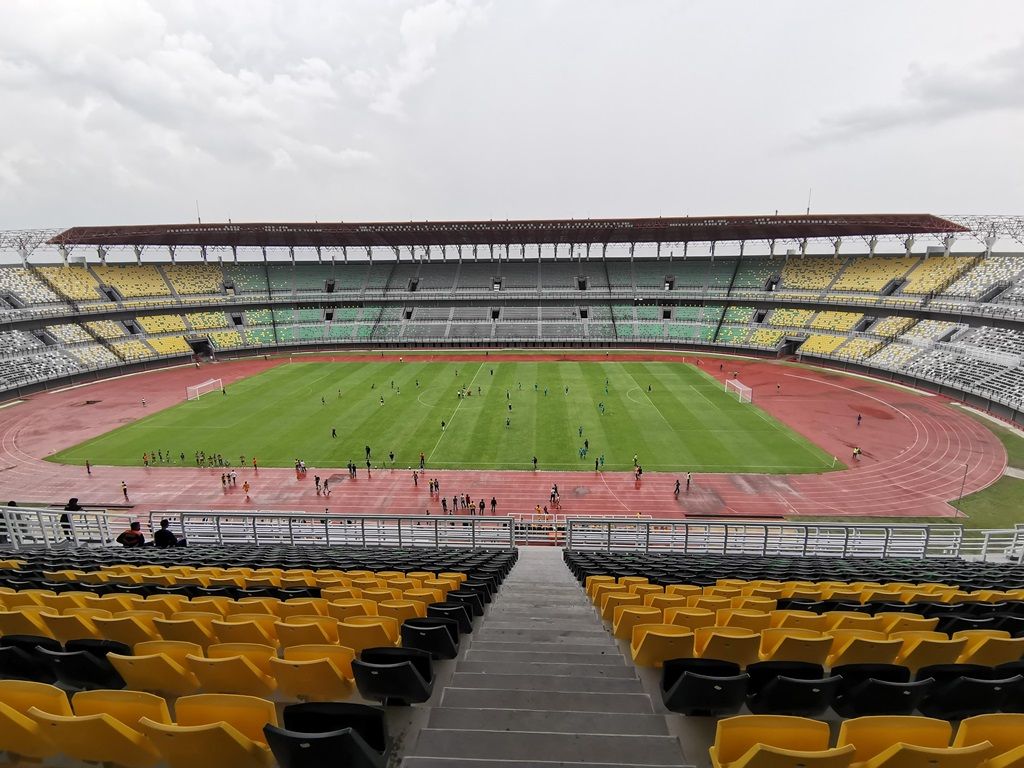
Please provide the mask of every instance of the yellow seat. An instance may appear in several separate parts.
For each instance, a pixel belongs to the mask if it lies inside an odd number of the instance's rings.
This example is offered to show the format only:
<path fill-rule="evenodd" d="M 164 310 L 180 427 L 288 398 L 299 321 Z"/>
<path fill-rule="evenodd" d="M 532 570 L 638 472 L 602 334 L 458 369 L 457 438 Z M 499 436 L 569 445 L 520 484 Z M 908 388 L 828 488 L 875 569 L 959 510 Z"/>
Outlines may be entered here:
<path fill-rule="evenodd" d="M 670 595 L 662 593 L 649 593 L 644 596 L 644 605 L 657 608 L 663 611 L 667 608 L 672 607 L 686 607 L 686 599 L 685 595 Z"/>
<path fill-rule="evenodd" d="M 1024 714 L 986 714 L 964 719 L 960 723 L 952 744 L 953 747 L 964 747 L 988 741 L 993 745 L 992 755 L 985 764 L 985 768 L 1019 768 L 1024 765 Z"/>
<path fill-rule="evenodd" d="M 139 729 L 146 734 L 169 768 L 221 768 L 226 765 L 235 768 L 270 768 L 275 763 L 268 747 L 247 737 L 230 724 L 219 722 L 192 726 L 159 724 L 142 717 Z"/>
<path fill-rule="evenodd" d="M 598 582 L 593 584 L 592 590 L 588 593 L 592 601 L 599 609 L 604 595 L 610 593 L 623 593 L 628 594 L 628 585 L 611 582 Z"/>
<path fill-rule="evenodd" d="M 274 679 L 260 670 L 249 658 L 240 654 L 218 658 L 212 658 L 192 656 L 187 657 L 188 669 L 196 676 L 202 691 L 210 693 L 223 693 L 265 697 L 271 695 L 277 686 Z"/>
<path fill-rule="evenodd" d="M 225 611 L 225 615 L 246 614 L 265 614 L 277 616 L 277 608 L 281 602 L 278 598 L 264 597 L 247 597 L 237 601 L 229 601 L 224 605 Z"/>
<path fill-rule="evenodd" d="M 986 759 L 993 755 L 993 747 L 988 741 L 965 747 L 926 747 L 897 743 L 863 764 L 863 768 L 915 768 L 919 766 L 926 768 L 977 768 L 982 765 L 988 765 Z"/>
<path fill-rule="evenodd" d="M 697 656 L 704 658 L 731 661 L 743 667 L 759 661 L 760 635 L 741 628 L 719 627 L 703 627 L 695 630 L 695 648 Z"/>
<path fill-rule="evenodd" d="M 275 616 L 260 614 L 237 614 L 226 617 L 227 621 L 214 621 L 211 626 L 219 641 L 224 642 L 253 643 L 271 645 L 277 645 L 276 629 L 275 625 L 278 620 Z"/>
<path fill-rule="evenodd" d="M 133 600 L 138 596 L 126 593 L 113 593 L 108 595 L 96 596 L 91 596 L 84 599 L 84 606 L 87 607 L 97 608 L 110 611 L 112 615 L 124 611 L 133 609 Z"/>
<path fill-rule="evenodd" d="M 879 612 L 875 617 L 883 619 L 883 631 L 890 633 L 906 631 L 933 631 L 939 622 L 937 617 L 930 618 L 902 612 Z"/>
<path fill-rule="evenodd" d="M 281 619 L 287 619 L 294 616 L 305 615 L 319 615 L 326 616 L 328 601 L 322 598 L 296 598 L 283 601 L 276 607 L 276 616 Z"/>
<path fill-rule="evenodd" d="M 769 628 L 761 632 L 761 641 L 759 656 L 762 661 L 800 661 L 824 665 L 832 646 L 832 638 L 814 630 L 781 628 Z"/>
<path fill-rule="evenodd" d="M 694 635 L 690 630 L 679 626 L 664 624 L 638 624 L 633 627 L 631 638 L 631 656 L 636 666 L 661 667 L 665 660 L 679 658 L 692 658 L 694 654 Z"/>
<path fill-rule="evenodd" d="M 716 626 L 723 627 L 733 627 L 746 629 L 753 632 L 758 632 L 769 627 L 770 615 L 764 611 L 734 608 L 716 610 Z"/>
<path fill-rule="evenodd" d="M 885 632 L 885 619 L 852 611 L 832 611 L 824 614 L 826 622 L 826 630 L 837 629 L 852 629 Z"/>
<path fill-rule="evenodd" d="M 196 643 L 204 648 L 219 641 L 213 629 L 213 622 L 216 616 L 210 615 L 208 619 L 193 618 L 155 619 L 154 626 L 162 639 Z M 185 614 L 175 614 L 177 618 Z"/>
<path fill-rule="evenodd" d="M 90 617 L 76 614 L 62 615 L 53 615 L 43 614 L 41 618 L 52 636 L 64 645 L 70 640 L 83 639 L 100 639 L 104 637 Z"/>
<path fill-rule="evenodd" d="M 357 616 L 376 616 L 378 613 L 377 602 L 369 599 L 361 599 L 350 598 L 332 601 L 327 605 L 328 616 L 340 621 L 346 620 L 350 617 Z"/>
<path fill-rule="evenodd" d="M 85 607 L 85 598 L 91 595 L 91 593 L 85 592 L 65 592 L 60 594 L 50 595 L 42 595 L 40 604 L 44 606 L 52 609 L 56 612 L 62 613 L 66 610 L 72 608 Z"/>
<path fill-rule="evenodd" d="M 419 618 L 426 617 L 426 604 L 421 602 L 408 600 L 387 600 L 377 603 L 378 613 L 381 616 L 389 616 L 394 618 L 401 622 L 411 618 Z"/>
<path fill-rule="evenodd" d="M 319 616 L 315 617 L 305 616 L 299 616 L 290 618 L 287 622 L 279 622 L 274 626 L 280 646 L 284 648 L 297 645 L 332 643 L 338 643 L 338 621 L 331 617 Z"/>
<path fill-rule="evenodd" d="M 2 602 L 5 607 L 10 610 L 24 606 L 43 606 L 43 602 L 45 598 L 51 598 L 57 595 L 51 590 L 34 590 L 28 589 L 10 593 L 5 596 Z"/>
<path fill-rule="evenodd" d="M 838 629 L 827 631 L 825 634 L 834 638 L 826 666 L 833 667 L 850 664 L 876 663 L 874 664 L 893 664 L 903 645 L 900 639 L 889 639 L 884 633 L 864 630 Z"/>
<path fill-rule="evenodd" d="M 138 643 L 132 648 L 135 655 L 163 654 L 183 667 L 187 666 L 186 661 L 188 655 L 202 656 L 206 653 L 203 647 L 193 642 L 157 640 Z"/>
<path fill-rule="evenodd" d="M 133 609 L 140 610 L 158 611 L 168 618 L 175 613 L 186 610 L 189 603 L 188 599 L 182 595 L 153 595 L 140 599 L 136 599 L 132 604 Z"/>
<path fill-rule="evenodd" d="M 709 749 L 712 768 L 796 768 L 801 765 L 810 768 L 845 768 L 850 765 L 853 747 L 829 748 L 829 728 L 826 723 L 799 717 L 764 715 L 747 715 L 718 720 L 714 745 Z"/>
<path fill-rule="evenodd" d="M 399 645 L 399 624 L 397 620 L 391 617 L 377 616 L 354 616 L 338 623 L 339 643 L 358 652 L 367 648 L 392 646 Z"/>
<path fill-rule="evenodd" d="M 8 706 L 18 712 L 24 713 L 34 707 L 42 711 L 59 715 L 73 715 L 72 709 L 66 693 L 55 686 L 43 683 L 15 680 L 0 680 L 0 703 Z"/>
<path fill-rule="evenodd" d="M 102 618 L 98 617 L 91 620 L 104 638 L 117 641 L 132 646 L 138 643 L 155 640 L 160 638 L 151 620 L 147 622 L 144 617 L 134 616 L 118 616 L 120 617 Z"/>
<path fill-rule="evenodd" d="M 382 587 L 372 588 L 363 589 L 362 595 L 363 599 L 367 599 L 379 602 L 383 600 L 401 599 L 401 590 Z"/>
<path fill-rule="evenodd" d="M 192 696 L 179 698 L 175 704 L 175 720 L 178 725 L 186 726 L 205 725 L 221 722 L 226 722 L 249 739 L 262 744 L 266 744 L 263 729 L 264 724 L 278 725 L 276 709 L 273 703 L 264 699 L 249 696 L 228 694 L 200 694 Z"/>
<path fill-rule="evenodd" d="M 75 716 L 87 716 L 99 714 L 109 715 L 129 727 L 135 728 L 140 718 L 144 716 L 158 722 L 168 723 L 172 722 L 165 698 L 156 695 L 130 690 L 95 690 L 78 692 L 70 699 Z"/>
<path fill-rule="evenodd" d="M 854 764 L 858 766 L 867 763 L 895 744 L 902 743 L 922 747 L 942 748 L 949 745 L 952 732 L 950 724 L 945 721 L 932 718 L 913 716 L 866 716 L 843 721 L 840 726 L 837 742 L 839 746 L 851 745 L 855 747 Z"/>
<path fill-rule="evenodd" d="M 714 611 L 706 608 L 680 607 L 669 607 L 664 610 L 664 623 L 688 628 L 692 631 L 698 628 L 714 626 L 716 618 Z"/>
<path fill-rule="evenodd" d="M 7 704 L 0 703 L 0 750 L 12 758 L 11 762 L 17 765 L 22 757 L 35 761 L 43 760 L 54 757 L 59 753 L 59 748 L 42 728 L 37 720 Z"/>
<path fill-rule="evenodd" d="M 420 588 L 405 590 L 402 595 L 402 599 L 407 600 L 413 600 L 428 605 L 444 601 L 447 591 L 436 587 L 429 587 L 425 585 Z"/>
<path fill-rule="evenodd" d="M 629 592 L 635 594 L 639 595 L 643 598 L 652 594 L 664 594 L 664 587 L 660 585 L 645 583 L 638 584 L 630 584 L 628 587 Z"/>
<path fill-rule="evenodd" d="M 668 596 L 676 596 L 687 597 L 693 595 L 699 595 L 703 593 L 699 586 L 686 584 L 671 584 L 665 586 L 665 594 Z"/>
<path fill-rule="evenodd" d="M 647 577 L 639 576 L 624 576 L 618 578 L 618 583 L 627 586 L 627 588 L 631 585 L 646 584 L 650 581 Z"/>
<path fill-rule="evenodd" d="M 388 578 L 386 581 L 386 586 L 390 588 L 397 589 L 403 592 L 407 590 L 421 588 L 422 584 L 422 580 L 406 578 Z"/>
<path fill-rule="evenodd" d="M 147 736 L 108 714 L 103 713 L 79 716 L 66 716 L 50 714 L 33 708 L 28 711 L 29 716 L 38 721 L 46 735 L 58 748 L 60 752 L 76 760 L 116 764 L 128 768 L 148 768 L 160 762 L 160 755 Z"/>
<path fill-rule="evenodd" d="M 173 697 L 196 693 L 199 689 L 199 681 L 191 671 L 183 664 L 164 653 L 138 654 L 131 656 L 109 653 L 106 657 L 125 681 L 127 687 L 134 690 L 150 691 Z"/>
<path fill-rule="evenodd" d="M 687 597 L 687 606 L 693 608 L 702 608 L 714 611 L 724 608 L 729 608 L 731 601 L 729 597 L 705 595 L 692 595 Z"/>
<path fill-rule="evenodd" d="M 769 624 L 771 628 L 781 628 L 804 629 L 822 632 L 826 629 L 826 615 L 808 611 L 787 609 L 771 611 Z"/>
<path fill-rule="evenodd" d="M 967 643 L 957 663 L 968 663 L 994 667 L 1006 663 L 1017 661 L 1024 657 L 1024 638 L 1011 638 L 1008 632 L 999 632 L 987 630 L 966 630 L 952 634 L 954 639 L 965 639 Z"/>
<path fill-rule="evenodd" d="M 52 614 L 52 610 L 41 606 L 34 606 L 38 610 L 29 610 L 32 606 L 18 606 L 19 609 L 8 611 L 0 611 L 0 635 L 28 635 L 41 636 L 53 638 L 52 632 L 43 619 L 44 611 Z"/>
<path fill-rule="evenodd" d="M 921 631 L 907 631 L 890 634 L 890 638 L 902 640 L 903 645 L 896 659 L 896 663 L 907 667 L 914 672 L 924 666 L 955 663 L 962 653 L 967 643 L 967 638 L 951 639 L 946 634 Z"/>
<path fill-rule="evenodd" d="M 357 588 L 349 586 L 332 586 L 321 590 L 321 597 L 331 602 L 340 599 L 360 598 L 361 594 L 361 590 Z"/>
<path fill-rule="evenodd" d="M 232 606 L 241 604 L 226 596 L 210 595 L 202 595 L 194 598 L 186 603 L 178 612 L 212 612 L 224 616 L 228 615 Z M 256 613 L 261 611 L 256 610 L 238 611 L 239 612 Z"/>
<path fill-rule="evenodd" d="M 615 612 L 613 620 L 613 636 L 620 639 L 631 639 L 633 627 L 639 624 L 661 624 L 663 611 L 655 607 L 651 607 L 627 605 L 618 607 Z"/>
<path fill-rule="evenodd" d="M 331 645 L 308 645 L 285 648 L 285 658 L 274 658 L 270 660 L 271 671 L 278 684 L 278 695 L 285 699 L 304 701 L 334 701 L 347 699 L 353 691 L 351 664 L 354 657 L 352 649 Z"/>

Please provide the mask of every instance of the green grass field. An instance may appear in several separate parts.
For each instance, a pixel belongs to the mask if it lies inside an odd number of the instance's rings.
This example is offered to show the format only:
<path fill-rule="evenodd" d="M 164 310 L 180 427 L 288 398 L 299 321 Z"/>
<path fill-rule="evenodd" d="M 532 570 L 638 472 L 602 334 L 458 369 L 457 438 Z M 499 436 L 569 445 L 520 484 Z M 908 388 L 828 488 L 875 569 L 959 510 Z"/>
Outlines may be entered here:
<path fill-rule="evenodd" d="M 219 453 L 236 465 L 241 455 L 257 457 L 261 466 L 290 466 L 300 457 L 310 466 L 342 466 L 350 460 L 363 465 L 365 445 L 371 445 L 376 466 L 393 450 L 397 466 L 414 466 L 422 450 L 431 468 L 528 469 L 535 454 L 541 469 L 593 470 L 594 460 L 604 454 L 606 470 L 631 470 L 634 452 L 647 471 L 794 473 L 822 472 L 832 468 L 833 457 L 752 405 L 739 403 L 713 379 L 689 364 L 669 363 L 480 362 L 438 363 L 409 361 L 404 363 L 296 363 L 282 365 L 229 386 L 226 396 L 216 392 L 156 413 L 50 457 L 53 461 L 76 464 L 141 465 L 143 452 L 185 453 L 185 465 L 194 465 L 194 452 Z M 459 400 L 456 390 L 469 385 L 473 396 Z M 585 439 L 590 441 L 586 459 L 578 455 Z"/>

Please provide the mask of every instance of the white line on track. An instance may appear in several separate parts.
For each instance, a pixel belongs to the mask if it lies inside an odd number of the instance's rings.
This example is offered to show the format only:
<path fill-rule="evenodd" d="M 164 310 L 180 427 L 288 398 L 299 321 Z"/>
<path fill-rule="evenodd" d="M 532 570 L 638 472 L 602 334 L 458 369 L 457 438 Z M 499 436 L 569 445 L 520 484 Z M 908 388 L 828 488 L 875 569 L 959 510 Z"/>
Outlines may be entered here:
<path fill-rule="evenodd" d="M 432 457 L 443 439 L 448 429 L 450 429 L 455 416 L 465 399 L 460 397 L 451 415 L 446 423 L 446 428 L 441 434 L 427 458 L 428 462 Z M 473 377 L 469 383 L 468 388 L 472 388 L 472 386 L 483 367 L 485 363 L 481 362 Z"/>

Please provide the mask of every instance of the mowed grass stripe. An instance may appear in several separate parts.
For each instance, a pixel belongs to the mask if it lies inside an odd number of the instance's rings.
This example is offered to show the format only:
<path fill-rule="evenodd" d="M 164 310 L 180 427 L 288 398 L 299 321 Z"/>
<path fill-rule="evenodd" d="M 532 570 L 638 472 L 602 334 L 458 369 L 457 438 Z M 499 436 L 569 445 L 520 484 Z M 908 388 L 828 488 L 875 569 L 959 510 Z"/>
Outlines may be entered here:
<path fill-rule="evenodd" d="M 230 385 L 226 396 L 216 393 L 157 412 L 53 456 L 56 462 L 139 466 L 143 452 L 165 451 L 193 466 L 195 452 L 220 453 L 235 466 L 241 455 L 258 457 L 262 466 L 289 466 L 300 457 L 311 467 L 343 467 L 349 460 L 364 465 L 364 445 L 371 445 L 373 465 L 380 466 L 393 450 L 397 467 L 416 467 L 420 450 L 431 457 L 429 466 L 443 468 L 528 469 L 535 454 L 542 469 L 593 470 L 594 459 L 605 454 L 605 470 L 630 470 L 635 452 L 646 470 L 790 473 L 822 471 L 831 467 L 831 456 L 751 405 L 739 403 L 706 373 L 684 363 L 523 361 L 522 362 L 422 362 L 290 363 Z M 472 386 L 473 396 L 460 401 L 455 395 L 460 385 Z M 586 458 L 578 454 L 585 438 L 590 444 Z M 449 423 L 442 436 L 440 421 Z"/>

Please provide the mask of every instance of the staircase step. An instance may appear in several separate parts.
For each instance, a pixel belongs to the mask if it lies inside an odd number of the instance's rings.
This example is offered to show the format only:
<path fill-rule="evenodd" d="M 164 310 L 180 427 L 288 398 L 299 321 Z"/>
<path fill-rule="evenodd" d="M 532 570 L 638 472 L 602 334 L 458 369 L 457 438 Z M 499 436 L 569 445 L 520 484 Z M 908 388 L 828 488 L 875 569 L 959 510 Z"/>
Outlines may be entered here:
<path fill-rule="evenodd" d="M 455 670 L 460 673 L 474 673 L 490 675 L 567 676 L 586 678 L 614 678 L 638 680 L 635 669 L 631 667 L 610 665 L 560 662 L 554 660 L 527 662 L 520 660 L 478 661 L 460 660 Z"/>
<path fill-rule="evenodd" d="M 570 643 L 520 642 L 490 641 L 477 639 L 474 634 L 470 648 L 474 650 L 501 651 L 531 651 L 536 653 L 553 654 L 560 654 L 581 653 L 597 655 L 604 654 L 618 657 L 622 657 L 619 647 L 611 642 L 601 644 L 595 643 Z"/>
<path fill-rule="evenodd" d="M 598 628 L 593 630 L 575 629 L 512 629 L 506 630 L 490 629 L 485 621 L 480 630 L 476 631 L 474 639 L 485 641 L 544 643 L 605 644 L 615 644 L 608 632 L 595 623 Z"/>
<path fill-rule="evenodd" d="M 489 759 L 498 754 L 505 760 L 532 760 L 582 762 L 590 763 L 600 760 L 617 764 L 641 764 L 653 766 L 678 766 L 682 764 L 679 742 L 675 737 L 642 735 L 607 735 L 568 733 L 532 733 L 526 738 L 523 733 L 503 731 L 472 731 L 426 728 L 421 731 L 415 749 L 419 757 L 458 757 L 474 759 Z"/>
<path fill-rule="evenodd" d="M 451 685 L 464 688 L 548 691 L 615 692 L 629 693 L 641 691 L 642 687 L 637 679 L 614 679 L 599 677 L 554 676 L 518 674 L 490 674 L 468 673 L 456 671 L 452 678 Z"/>
<path fill-rule="evenodd" d="M 591 666 L 597 665 L 614 667 L 625 665 L 625 659 L 621 654 L 608 652 L 570 653 L 560 653 L 538 652 L 528 650 L 516 651 L 503 651 L 481 650 L 471 646 L 465 654 L 464 659 L 470 662 L 514 662 L 529 663 L 533 662 L 579 664 Z"/>
<path fill-rule="evenodd" d="M 654 710 L 650 696 L 642 693 L 607 693 L 493 689 L 475 689 L 448 687 L 443 690 L 440 706 L 458 708 L 501 709 L 530 709 L 551 711 L 553 718 L 564 712 L 587 712 L 653 714 Z"/>
<path fill-rule="evenodd" d="M 442 729 L 538 732 L 651 735 L 669 735 L 664 715 L 580 712 L 559 712 L 556 718 L 547 710 L 522 710 L 434 708 L 429 715 L 428 727 Z"/>

